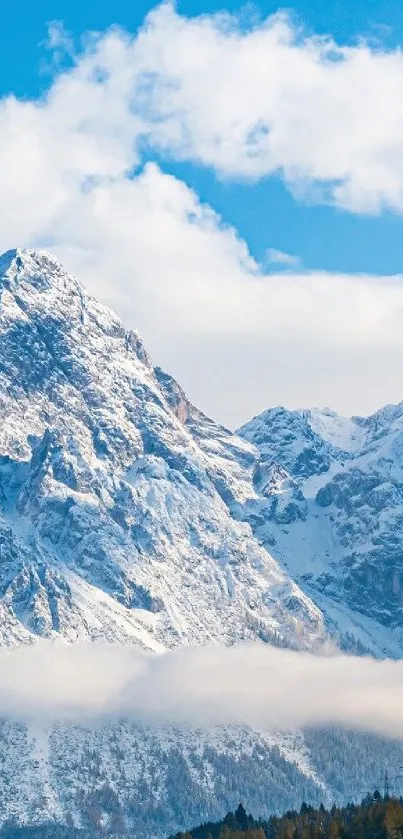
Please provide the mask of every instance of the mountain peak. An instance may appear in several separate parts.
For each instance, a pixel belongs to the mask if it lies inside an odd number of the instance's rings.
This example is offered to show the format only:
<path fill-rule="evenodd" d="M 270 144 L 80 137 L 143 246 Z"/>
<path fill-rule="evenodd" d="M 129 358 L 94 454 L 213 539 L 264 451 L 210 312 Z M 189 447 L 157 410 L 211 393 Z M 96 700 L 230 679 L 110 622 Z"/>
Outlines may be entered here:
<path fill-rule="evenodd" d="M 252 468 L 250 448 L 236 440 L 220 447 L 215 441 L 224 432 L 192 408 L 176 381 L 153 368 L 138 334 L 127 330 L 116 315 L 98 303 L 48 252 L 16 249 L 0 259 L 0 419 L 0 539 L 7 534 L 7 551 L 2 542 L 2 567 L 0 571 L 0 608 L 8 608 L 6 643 L 37 635 L 130 641 L 152 650 L 213 638 L 226 643 L 257 637 L 310 648 L 326 636 L 321 614 L 253 537 L 249 527 L 233 519 L 223 499 L 233 495 L 230 484 L 243 472 L 236 456 Z"/>
<path fill-rule="evenodd" d="M 44 249 L 37 249 L 15 248 L 7 251 L 0 256 L 0 277 L 10 279 L 16 279 L 19 277 L 24 277 L 24 279 L 38 280 L 39 278 L 43 281 L 44 277 L 49 278 L 53 276 L 67 276 L 66 272 L 62 265 L 56 257 L 48 251 Z"/>
<path fill-rule="evenodd" d="M 0 257 L 0 280 L 1 308 L 3 313 L 4 323 L 30 321 L 36 331 L 43 328 L 43 322 L 57 324 L 60 333 L 73 329 L 80 332 L 83 339 L 91 331 L 115 337 L 134 345 L 141 344 L 141 339 L 134 333 L 126 333 L 122 323 L 116 314 L 98 302 L 74 276 L 68 273 L 58 259 L 47 250 L 19 249 L 9 250 Z M 77 333 L 76 340 L 79 345 L 81 340 Z"/>

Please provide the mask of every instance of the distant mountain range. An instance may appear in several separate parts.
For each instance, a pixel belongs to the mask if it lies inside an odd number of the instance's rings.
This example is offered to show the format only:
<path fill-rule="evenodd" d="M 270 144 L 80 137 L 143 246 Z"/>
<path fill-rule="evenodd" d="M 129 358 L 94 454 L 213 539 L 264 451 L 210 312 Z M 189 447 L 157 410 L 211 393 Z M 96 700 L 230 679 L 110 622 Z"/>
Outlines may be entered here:
<path fill-rule="evenodd" d="M 328 639 L 350 651 L 401 657 L 403 652 L 403 405 L 385 408 L 369 418 L 345 419 L 328 410 L 292 411 L 271 408 L 233 434 L 195 409 L 174 379 L 151 363 L 140 337 L 100 304 L 45 251 L 14 250 L 0 257 L 0 643 L 9 646 L 33 642 L 38 638 L 61 638 L 69 642 L 100 640 L 133 644 L 151 652 L 209 642 L 227 645 L 253 639 L 296 649 L 317 649 Z M 302 797 L 317 802 L 372 789 L 380 755 L 399 767 L 403 762 L 402 747 L 336 731 L 273 735 L 248 729 L 216 729 L 208 732 L 145 728 L 124 721 L 96 729 L 80 726 L 3 723 L 0 727 L 0 797 L 3 815 L 27 822 L 53 818 L 82 826 L 136 827 L 139 837 L 163 835 L 235 807 L 240 794 L 255 813 L 296 806 Z M 332 768 L 326 757 L 332 742 Z"/>

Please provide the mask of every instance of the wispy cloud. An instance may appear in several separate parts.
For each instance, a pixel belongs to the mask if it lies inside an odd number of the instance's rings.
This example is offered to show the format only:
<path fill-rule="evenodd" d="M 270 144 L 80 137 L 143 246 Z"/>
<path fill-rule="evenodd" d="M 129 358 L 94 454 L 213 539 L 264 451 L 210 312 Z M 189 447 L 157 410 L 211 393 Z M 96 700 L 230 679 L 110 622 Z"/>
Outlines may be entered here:
<path fill-rule="evenodd" d="M 289 269 L 298 269 L 302 264 L 302 259 L 298 256 L 292 255 L 284 251 L 273 248 L 269 248 L 266 252 L 266 255 L 268 263 L 283 267 Z"/>
<path fill-rule="evenodd" d="M 264 644 L 247 644 L 231 648 L 210 647 L 185 649 L 160 655 L 144 655 L 129 647 L 112 647 L 93 645 L 64 645 L 42 642 L 32 647 L 0 652 L 0 715 L 16 719 L 38 717 L 86 720 L 123 715 L 145 722 L 205 726 L 232 723 L 263 727 L 269 730 L 290 730 L 319 725 L 337 724 L 402 739 L 403 661 L 383 661 L 332 654 L 315 655 L 276 649 Z"/>

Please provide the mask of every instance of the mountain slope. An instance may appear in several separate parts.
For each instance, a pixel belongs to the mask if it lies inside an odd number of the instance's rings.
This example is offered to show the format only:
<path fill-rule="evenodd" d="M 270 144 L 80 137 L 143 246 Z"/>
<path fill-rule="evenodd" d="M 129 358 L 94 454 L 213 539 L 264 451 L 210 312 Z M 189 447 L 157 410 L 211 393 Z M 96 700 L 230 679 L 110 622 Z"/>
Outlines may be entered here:
<path fill-rule="evenodd" d="M 170 403 L 207 459 L 209 477 L 235 519 L 248 522 L 255 536 L 322 611 L 328 630 L 337 643 L 347 650 L 400 657 L 403 652 L 402 594 L 403 568 L 403 405 L 389 406 L 367 418 L 344 418 L 329 410 L 290 411 L 283 408 L 270 409 L 246 424 L 235 436 L 206 417 L 189 403 L 177 384 L 165 374 L 160 374 L 160 381 Z"/>
<path fill-rule="evenodd" d="M 330 804 L 359 798 L 380 782 L 379 771 L 387 762 L 391 775 L 398 775 L 403 757 L 403 747 L 368 736 L 335 731 L 308 732 L 304 735 L 269 735 L 265 732 L 221 727 L 211 731 L 196 729 L 148 728 L 125 720 L 98 726 L 57 724 L 48 729 L 39 723 L 28 727 L 0 723 L 0 741 L 3 756 L 0 789 L 3 816 L 24 823 L 42 823 L 47 819 L 110 831 L 115 835 L 137 839 L 165 837 L 171 832 L 187 829 L 198 821 L 221 817 L 229 808 L 234 809 L 242 797 L 248 809 L 264 816 L 300 808 L 302 801 Z"/>
<path fill-rule="evenodd" d="M 294 646 L 312 646 L 324 637 L 321 613 L 265 550 L 256 543 L 247 524 L 234 522 L 215 484 L 210 463 L 220 473 L 219 452 L 206 454 L 189 432 L 168 390 L 161 371 L 155 372 L 138 334 L 126 331 L 115 315 L 98 304 L 47 252 L 12 251 L 0 261 L 0 451 L 2 560 L 0 581 L 3 643 L 26 641 L 33 635 L 130 641 L 154 650 L 185 643 L 218 640 L 224 643 L 259 637 Z M 239 440 L 233 445 L 248 454 L 248 447 Z"/>
<path fill-rule="evenodd" d="M 403 648 L 403 405 L 387 407 L 367 418 L 345 419 L 330 411 L 290 411 L 280 408 L 270 410 L 255 418 L 240 429 L 239 434 L 259 449 L 257 474 L 275 472 L 282 475 L 282 481 L 267 486 L 265 498 L 251 499 L 237 513 L 239 517 L 249 521 L 259 541 L 266 546 L 323 610 L 329 627 L 346 646 L 401 657 Z"/>

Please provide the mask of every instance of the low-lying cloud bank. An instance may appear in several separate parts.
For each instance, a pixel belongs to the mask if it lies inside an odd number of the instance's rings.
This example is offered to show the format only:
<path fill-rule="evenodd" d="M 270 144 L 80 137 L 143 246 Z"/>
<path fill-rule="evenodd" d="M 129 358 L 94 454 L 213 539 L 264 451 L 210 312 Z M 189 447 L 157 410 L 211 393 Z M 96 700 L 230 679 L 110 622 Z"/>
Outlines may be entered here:
<path fill-rule="evenodd" d="M 316 655 L 279 649 L 256 643 L 227 648 L 214 646 L 184 649 L 160 655 L 147 655 L 129 647 L 86 645 L 68 646 L 41 641 L 33 647 L 0 651 L 0 715 L 13 719 L 43 718 L 95 722 L 111 717 L 124 716 L 144 723 L 192 726 L 209 726 L 219 724 L 245 724 L 273 730 L 289 730 L 335 724 L 403 739 L 403 661 L 379 661 L 336 654 Z"/>

